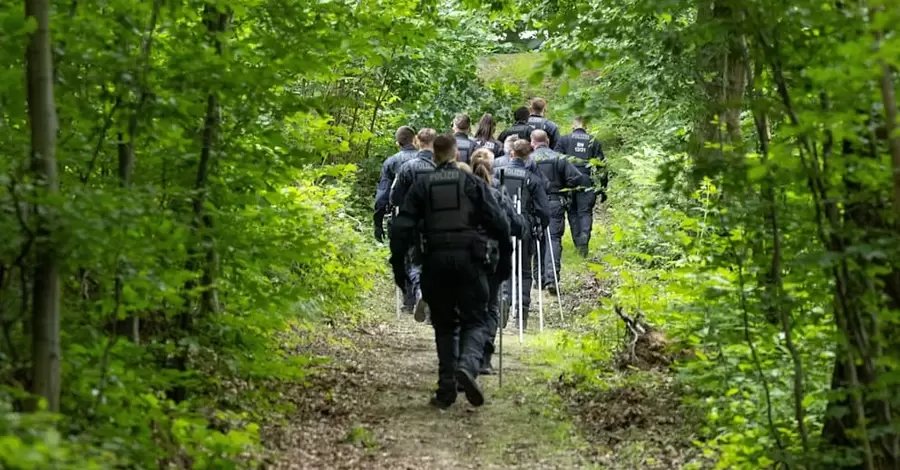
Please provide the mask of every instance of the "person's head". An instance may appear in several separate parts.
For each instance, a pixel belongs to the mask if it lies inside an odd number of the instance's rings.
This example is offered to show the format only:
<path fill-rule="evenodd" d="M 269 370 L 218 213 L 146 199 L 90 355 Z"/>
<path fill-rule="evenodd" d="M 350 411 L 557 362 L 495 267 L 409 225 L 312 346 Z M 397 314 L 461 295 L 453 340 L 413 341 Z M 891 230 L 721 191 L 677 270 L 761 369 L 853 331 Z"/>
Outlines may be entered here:
<path fill-rule="evenodd" d="M 490 113 L 485 113 L 478 122 L 478 128 L 475 137 L 482 141 L 488 141 L 493 139 L 493 136 L 496 129 L 496 122 Z"/>
<path fill-rule="evenodd" d="M 522 122 L 527 120 L 529 116 L 529 109 L 523 106 L 516 109 L 513 115 L 515 122 Z"/>
<path fill-rule="evenodd" d="M 536 97 L 531 101 L 530 106 L 530 112 L 535 115 L 543 115 L 546 110 L 547 104 L 546 100 L 540 97 Z"/>
<path fill-rule="evenodd" d="M 413 129 L 407 126 L 402 126 L 396 131 L 395 136 L 395 140 L 398 146 L 403 147 L 414 145 L 413 144 L 415 136 Z"/>
<path fill-rule="evenodd" d="M 573 120 L 573 129 L 585 129 L 586 123 L 586 119 L 582 116 L 576 116 Z"/>
<path fill-rule="evenodd" d="M 507 137 L 504 143 L 504 148 L 506 152 L 507 155 L 511 155 L 512 151 L 512 146 L 515 141 L 519 139 L 518 135 L 513 134 Z"/>
<path fill-rule="evenodd" d="M 512 150 L 512 156 L 523 160 L 527 159 L 533 150 L 531 144 L 528 140 L 522 139 L 518 139 L 513 143 Z"/>
<path fill-rule="evenodd" d="M 460 114 L 455 117 L 453 124 L 453 128 L 454 132 L 468 133 L 470 129 L 471 125 L 470 117 L 466 114 Z"/>
<path fill-rule="evenodd" d="M 543 130 L 537 129 L 532 131 L 531 136 L 531 143 L 534 149 L 541 147 L 549 145 L 549 139 L 548 134 Z"/>
<path fill-rule="evenodd" d="M 456 162 L 456 166 L 461 170 L 467 173 L 472 174 L 473 174 L 473 168 L 468 164 L 464 162 Z"/>
<path fill-rule="evenodd" d="M 433 144 L 434 156 L 433 160 L 436 165 L 441 165 L 451 161 L 455 161 L 458 155 L 456 139 L 453 135 L 442 134 L 435 137 Z"/>
<path fill-rule="evenodd" d="M 480 149 L 474 152 L 470 160 L 473 174 L 479 177 L 489 184 L 492 182 L 492 176 L 493 154 L 485 149 Z"/>
<path fill-rule="evenodd" d="M 435 130 L 431 128 L 424 128 L 419 131 L 417 135 L 418 145 L 420 149 L 433 150 L 433 145 L 435 141 L 437 134 Z"/>

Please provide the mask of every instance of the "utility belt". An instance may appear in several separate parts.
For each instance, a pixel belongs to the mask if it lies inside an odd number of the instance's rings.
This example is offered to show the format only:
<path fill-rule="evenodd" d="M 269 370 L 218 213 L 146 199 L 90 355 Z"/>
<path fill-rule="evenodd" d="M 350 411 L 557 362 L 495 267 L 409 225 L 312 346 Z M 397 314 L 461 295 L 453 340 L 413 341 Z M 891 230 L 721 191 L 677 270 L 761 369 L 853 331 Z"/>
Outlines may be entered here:
<path fill-rule="evenodd" d="M 471 254 L 473 262 L 483 266 L 496 268 L 499 257 L 499 244 L 495 241 L 491 240 L 476 231 L 472 230 L 461 232 L 445 232 L 421 235 L 421 251 L 423 255 L 444 251 L 467 251 Z"/>

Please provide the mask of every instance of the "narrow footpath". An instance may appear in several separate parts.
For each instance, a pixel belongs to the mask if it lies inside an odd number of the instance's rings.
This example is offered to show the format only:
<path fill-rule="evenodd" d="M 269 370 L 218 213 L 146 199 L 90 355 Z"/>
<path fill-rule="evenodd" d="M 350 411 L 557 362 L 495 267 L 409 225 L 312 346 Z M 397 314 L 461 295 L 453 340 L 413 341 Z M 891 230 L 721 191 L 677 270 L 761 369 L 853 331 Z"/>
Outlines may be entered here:
<path fill-rule="evenodd" d="M 272 454 L 267 468 L 288 469 L 579 469 L 601 468 L 591 464 L 590 447 L 580 437 L 550 387 L 550 378 L 557 374 L 538 363 L 535 352 L 540 339 L 531 335 L 521 346 L 511 331 L 504 338 L 504 384 L 500 389 L 497 376 L 480 378 L 488 400 L 485 406 L 476 409 L 470 406 L 462 395 L 451 409 L 442 411 L 429 407 L 428 401 L 436 379 L 436 359 L 431 326 L 415 323 L 409 315 L 399 319 L 387 314 L 380 322 L 348 332 L 332 331 L 332 337 L 312 340 L 310 352 L 333 357 L 310 381 L 308 386 L 296 390 L 287 397 L 296 407 L 292 421 L 266 431 L 263 437 Z"/>

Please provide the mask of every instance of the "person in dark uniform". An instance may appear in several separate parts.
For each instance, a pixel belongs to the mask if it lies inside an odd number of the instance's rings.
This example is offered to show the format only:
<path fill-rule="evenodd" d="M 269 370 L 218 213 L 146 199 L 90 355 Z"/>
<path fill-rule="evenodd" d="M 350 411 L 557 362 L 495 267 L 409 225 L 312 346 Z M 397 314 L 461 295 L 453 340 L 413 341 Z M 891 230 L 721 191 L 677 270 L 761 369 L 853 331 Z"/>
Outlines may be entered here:
<path fill-rule="evenodd" d="M 453 126 L 458 152 L 458 161 L 468 163 L 471 156 L 477 147 L 476 142 L 468 136 L 471 128 L 470 117 L 466 114 L 460 114 L 454 119 Z"/>
<path fill-rule="evenodd" d="M 561 241 L 565 231 L 565 222 L 566 208 L 569 196 L 568 191 L 581 187 L 585 184 L 584 176 L 567 158 L 549 149 L 549 137 L 544 130 L 535 130 L 532 134 L 532 139 L 531 143 L 534 150 L 531 156 L 544 177 L 549 201 L 550 220 L 549 224 L 550 240 L 541 237 L 540 247 L 543 266 L 539 267 L 535 262 L 535 276 L 540 268 L 543 287 L 556 295 L 556 286 L 554 280 L 554 271 L 558 280 L 561 266 L 562 245 Z M 552 258 L 549 250 L 552 250 Z"/>
<path fill-rule="evenodd" d="M 484 396 L 477 382 L 487 330 L 487 306 L 489 298 L 488 273 L 496 272 L 503 280 L 510 277 L 512 245 L 510 241 L 510 228 L 505 216 L 487 185 L 478 178 L 459 169 L 455 161 L 458 153 L 455 136 L 441 135 L 434 140 L 435 170 L 416 181 L 411 187 L 392 226 L 391 247 L 391 261 L 397 286 L 405 286 L 405 252 L 421 237 L 423 260 L 421 280 L 424 298 L 430 306 L 439 362 L 437 391 L 431 401 L 432 405 L 444 409 L 453 404 L 457 396 L 457 383 L 464 391 L 467 399 L 474 407 L 484 404 Z M 488 247 L 489 240 L 497 241 L 498 257 L 491 260 Z"/>
<path fill-rule="evenodd" d="M 543 233 L 543 227 L 547 227 L 549 222 L 549 214 L 547 197 L 542 177 L 528 169 L 525 163 L 532 151 L 530 142 L 520 138 L 513 145 L 513 158 L 510 164 L 503 168 L 504 179 L 503 184 L 509 195 L 515 198 L 521 188 L 521 212 L 525 219 L 525 225 L 521 239 L 522 243 L 522 297 L 523 309 L 522 313 L 523 326 L 527 327 L 528 313 L 531 301 L 532 269 L 531 261 L 534 250 L 534 234 Z M 511 283 L 507 282 L 504 288 L 504 301 L 508 301 L 512 298 Z M 495 177 L 499 178 L 501 173 L 495 169 Z"/>
<path fill-rule="evenodd" d="M 594 186 L 595 182 L 591 162 L 598 160 L 604 164 L 606 159 L 603 153 L 601 143 L 586 132 L 584 119 L 577 116 L 573 123 L 573 132 L 561 138 L 557 144 L 555 150 L 571 157 L 574 164 L 585 177 L 585 182 L 584 186 L 572 194 L 572 200 L 568 210 L 568 218 L 574 244 L 582 256 L 587 256 L 593 221 L 593 212 L 597 197 Z M 606 169 L 600 167 L 600 189 L 601 203 L 606 202 L 606 191 L 608 180 Z"/>
<path fill-rule="evenodd" d="M 474 175 L 480 178 L 490 186 L 492 193 L 499 203 L 510 225 L 512 237 L 521 238 L 525 224 L 525 219 L 517 213 L 510 198 L 504 188 L 500 186 L 499 181 L 492 179 L 493 170 L 492 165 L 493 157 L 487 149 L 479 149 L 474 153 L 471 161 L 472 165 L 471 169 Z M 494 273 L 488 277 L 489 291 L 488 316 L 488 336 L 485 342 L 480 374 L 485 375 L 493 375 L 492 356 L 495 350 L 495 340 L 500 322 L 500 288 L 504 280 Z"/>
<path fill-rule="evenodd" d="M 496 130 L 496 122 L 490 113 L 485 113 L 479 121 L 477 130 L 475 136 L 476 147 L 480 149 L 483 148 L 491 152 L 494 158 L 500 157 L 503 153 L 503 144 L 498 140 L 493 137 Z"/>
<path fill-rule="evenodd" d="M 525 107 L 519 107 L 514 112 L 514 118 L 515 124 L 502 132 L 498 138 L 501 142 L 505 142 L 508 137 L 515 135 L 521 139 L 530 140 L 530 135 L 534 128 L 527 122 L 529 118 L 529 110 Z"/>
<path fill-rule="evenodd" d="M 399 208 L 405 199 L 406 194 L 415 181 L 422 178 L 434 170 L 433 153 L 433 143 L 436 137 L 435 129 L 423 128 L 417 135 L 417 139 L 420 149 L 415 157 L 405 162 L 397 173 L 390 191 L 390 203 Z M 411 303 L 416 306 L 413 309 L 414 319 L 419 322 L 426 321 L 426 304 L 422 299 L 422 295 L 420 283 L 421 257 L 417 246 L 412 245 L 407 255 L 407 277 L 409 285 L 404 289 L 405 296 L 404 305 Z"/>
<path fill-rule="evenodd" d="M 554 149 L 559 139 L 559 130 L 557 125 L 553 122 L 545 118 L 544 115 L 546 113 L 547 103 L 543 98 L 534 98 L 531 102 L 529 110 L 531 115 L 527 118 L 527 123 L 535 129 L 542 130 L 546 132 L 549 138 L 549 145 L 551 149 Z"/>
<path fill-rule="evenodd" d="M 377 187 L 374 208 L 374 236 L 379 241 L 383 241 L 384 233 L 384 217 L 392 208 L 389 197 L 391 187 L 400 168 L 405 162 L 416 156 L 418 150 L 414 145 L 415 134 L 412 128 L 403 125 L 395 133 L 396 144 L 400 148 L 399 152 L 386 159 L 382 166 L 381 176 Z"/>
<path fill-rule="evenodd" d="M 510 164 L 513 160 L 512 151 L 512 147 L 513 143 L 520 139 L 517 135 L 513 134 L 507 137 L 504 146 L 504 155 L 498 158 L 495 158 L 492 165 L 493 169 L 493 180 L 499 180 L 499 171 Z M 526 168 L 530 171 L 542 177 L 542 176 L 533 159 L 529 156 L 525 161 Z"/>

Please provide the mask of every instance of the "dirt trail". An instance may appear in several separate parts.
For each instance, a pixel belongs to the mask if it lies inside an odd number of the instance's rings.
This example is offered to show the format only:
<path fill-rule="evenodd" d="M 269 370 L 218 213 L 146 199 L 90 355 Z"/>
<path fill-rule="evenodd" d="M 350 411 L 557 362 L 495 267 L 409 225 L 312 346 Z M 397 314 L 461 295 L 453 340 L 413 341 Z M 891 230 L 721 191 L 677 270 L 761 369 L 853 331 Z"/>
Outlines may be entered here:
<path fill-rule="evenodd" d="M 367 469 L 565 469 L 592 468 L 589 447 L 582 441 L 547 383 L 547 371 L 530 359 L 536 339 L 526 337 L 525 345 L 519 345 L 515 336 L 508 332 L 504 339 L 504 385 L 498 389 L 498 376 L 480 378 L 488 400 L 485 406 L 477 409 L 470 406 L 462 395 L 451 409 L 440 412 L 427 404 L 436 379 L 436 359 L 431 326 L 413 323 L 412 317 L 405 316 L 399 320 L 392 319 L 343 335 L 340 340 L 318 341 L 311 350 L 335 358 L 311 382 L 309 387 L 294 391 L 297 409 L 291 422 L 266 432 L 264 438 L 275 456 L 269 468 L 286 469 L 342 468 Z"/>

